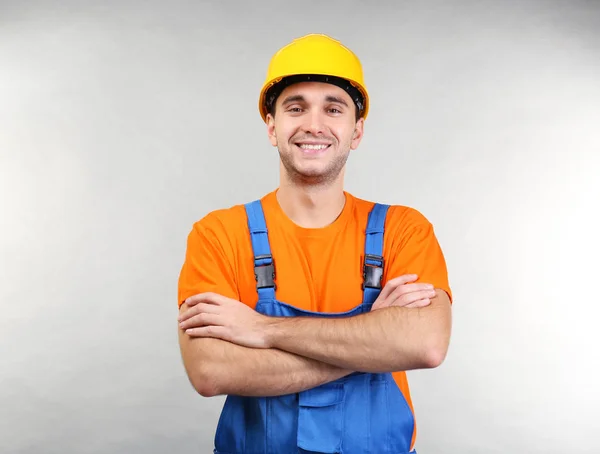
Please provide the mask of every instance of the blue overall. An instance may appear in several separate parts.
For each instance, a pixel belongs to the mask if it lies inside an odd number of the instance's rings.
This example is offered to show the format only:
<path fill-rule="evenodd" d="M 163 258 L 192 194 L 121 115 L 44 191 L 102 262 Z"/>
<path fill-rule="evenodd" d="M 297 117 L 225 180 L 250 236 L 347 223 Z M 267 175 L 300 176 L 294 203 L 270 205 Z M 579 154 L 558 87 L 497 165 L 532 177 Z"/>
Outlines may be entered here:
<path fill-rule="evenodd" d="M 214 454 L 294 454 L 298 453 L 391 454 L 417 454 L 410 449 L 414 425 L 413 415 L 403 395 L 390 373 L 371 373 L 355 372 L 340 379 L 301 392 L 279 396 L 255 397 L 228 395 L 218 422 L 215 438 Z M 245 204 L 253 251 L 258 297 L 256 311 L 269 316 L 291 316 L 346 317 L 368 312 L 381 291 L 384 260 L 382 256 L 385 218 L 388 210 L 388 205 L 376 204 L 369 215 L 366 231 L 365 256 L 363 263 L 363 302 L 351 310 L 341 313 L 325 313 L 302 310 L 275 299 L 275 270 L 268 237 L 266 223 L 260 200 Z"/>

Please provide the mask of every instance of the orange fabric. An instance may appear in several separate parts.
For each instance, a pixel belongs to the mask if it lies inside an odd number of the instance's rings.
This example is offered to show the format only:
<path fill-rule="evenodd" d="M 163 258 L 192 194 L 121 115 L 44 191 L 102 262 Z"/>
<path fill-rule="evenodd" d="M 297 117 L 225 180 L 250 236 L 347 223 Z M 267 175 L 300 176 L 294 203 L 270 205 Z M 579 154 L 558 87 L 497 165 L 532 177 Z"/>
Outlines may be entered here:
<path fill-rule="evenodd" d="M 302 309 L 323 312 L 340 312 L 350 310 L 362 302 L 362 268 L 367 218 L 374 203 L 360 199 L 346 192 L 346 203 L 340 216 L 329 226 L 319 229 L 308 229 L 297 226 L 281 210 L 274 191 L 262 197 L 262 201 L 275 268 L 278 300 Z M 188 237 L 186 256 L 179 278 L 178 303 L 195 294 L 211 291 L 236 299 L 254 308 L 258 299 L 253 264 L 253 255 L 244 205 L 237 205 L 230 208 L 213 211 L 195 224 Z M 405 274 L 417 274 L 420 282 L 430 283 L 446 291 L 452 300 L 445 260 L 431 224 L 421 213 L 410 207 L 391 205 L 386 218 L 383 256 L 385 260 L 384 281 Z M 414 413 L 405 372 L 394 372 L 393 376 Z"/>

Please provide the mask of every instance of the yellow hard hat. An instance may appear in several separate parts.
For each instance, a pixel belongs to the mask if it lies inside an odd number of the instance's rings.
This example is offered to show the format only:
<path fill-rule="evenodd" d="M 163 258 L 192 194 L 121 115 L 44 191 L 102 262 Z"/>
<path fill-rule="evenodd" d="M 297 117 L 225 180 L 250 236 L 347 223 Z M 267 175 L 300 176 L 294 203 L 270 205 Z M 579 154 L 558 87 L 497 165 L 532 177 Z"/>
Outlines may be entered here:
<path fill-rule="evenodd" d="M 323 34 L 308 34 L 293 41 L 278 51 L 272 58 L 269 65 L 266 78 L 260 93 L 259 102 L 259 112 L 265 122 L 268 109 L 267 104 L 272 102 L 283 88 L 281 82 L 286 86 L 293 82 L 304 81 L 322 81 L 332 83 L 345 89 L 353 99 L 359 109 L 361 117 L 366 118 L 369 110 L 369 96 L 365 85 L 361 62 L 356 55 L 339 41 Z M 274 87 L 282 88 L 280 90 L 272 89 Z"/>

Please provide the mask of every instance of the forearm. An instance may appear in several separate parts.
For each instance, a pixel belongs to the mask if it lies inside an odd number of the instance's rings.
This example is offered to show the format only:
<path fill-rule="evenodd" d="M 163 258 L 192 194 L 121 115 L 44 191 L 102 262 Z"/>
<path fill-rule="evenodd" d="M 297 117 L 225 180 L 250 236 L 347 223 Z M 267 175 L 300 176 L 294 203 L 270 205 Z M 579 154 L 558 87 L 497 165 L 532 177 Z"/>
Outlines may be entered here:
<path fill-rule="evenodd" d="M 272 347 L 327 363 L 341 368 L 365 372 L 386 372 L 437 367 L 443 360 L 446 354 L 450 333 L 450 304 L 445 301 L 422 308 L 389 307 L 348 318 L 295 317 L 287 318 L 274 318 L 269 327 L 269 343 Z"/>
<path fill-rule="evenodd" d="M 192 385 L 201 394 L 205 396 L 224 395 L 229 394 L 249 396 L 273 396 L 299 392 L 342 377 L 351 373 L 351 370 L 345 370 L 332 365 L 277 349 L 256 349 L 240 346 L 223 340 L 210 338 L 191 338 L 180 330 L 180 343 L 185 367 Z"/>

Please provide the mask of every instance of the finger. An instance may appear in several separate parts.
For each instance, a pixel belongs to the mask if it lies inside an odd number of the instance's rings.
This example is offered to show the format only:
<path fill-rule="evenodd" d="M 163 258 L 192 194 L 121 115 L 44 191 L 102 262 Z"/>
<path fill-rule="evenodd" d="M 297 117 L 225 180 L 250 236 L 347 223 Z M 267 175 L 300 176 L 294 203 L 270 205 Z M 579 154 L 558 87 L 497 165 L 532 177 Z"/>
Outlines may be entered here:
<path fill-rule="evenodd" d="M 219 338 L 227 341 L 226 336 L 227 331 L 225 327 L 217 326 L 208 325 L 210 326 L 199 327 L 187 329 L 185 332 L 191 337 L 199 338 L 200 337 L 205 337 Z"/>
<path fill-rule="evenodd" d="M 411 303 L 419 299 L 426 297 L 432 297 L 434 294 L 434 288 L 428 284 L 407 284 L 398 287 L 386 298 L 393 302 L 397 300 L 402 299 L 402 303 L 406 304 Z M 410 297 L 407 295 L 411 295 Z"/>
<path fill-rule="evenodd" d="M 425 298 L 433 298 L 435 295 L 435 290 L 425 290 L 421 291 L 417 291 L 411 292 L 404 294 L 403 293 L 397 294 L 393 294 L 390 296 L 391 304 L 398 306 L 405 306 L 412 303 Z"/>
<path fill-rule="evenodd" d="M 223 296 L 213 292 L 206 292 L 204 293 L 196 294 L 186 299 L 184 303 L 191 307 L 203 302 L 211 304 L 219 304 L 224 298 Z"/>
<path fill-rule="evenodd" d="M 406 294 L 415 293 L 420 293 L 425 292 L 427 293 L 426 297 L 434 296 L 435 292 L 434 286 L 430 284 L 424 284 L 420 283 L 418 284 L 408 284 L 396 287 L 392 293 L 390 294 L 389 298 L 396 299 L 401 297 Z"/>
<path fill-rule="evenodd" d="M 219 302 L 224 298 L 220 295 L 213 293 L 208 292 L 195 295 L 186 299 L 183 304 L 190 308 L 180 313 L 178 317 L 178 321 L 182 321 L 190 317 L 199 313 L 197 309 L 198 305 L 203 304 L 205 308 L 204 310 L 207 312 L 206 305 L 219 305 Z"/>
<path fill-rule="evenodd" d="M 396 287 L 396 290 L 399 292 L 396 294 L 408 293 L 418 291 L 423 291 L 434 290 L 434 285 L 427 283 L 414 283 L 410 284 L 406 284 Z"/>
<path fill-rule="evenodd" d="M 424 299 L 419 300 L 405 306 L 403 307 L 410 308 L 416 308 L 428 306 L 431 302 L 432 301 L 428 298 L 424 298 Z"/>
<path fill-rule="evenodd" d="M 218 305 L 202 302 L 204 303 L 199 303 L 195 306 L 195 310 L 197 310 L 199 314 L 200 313 L 206 313 L 215 314 L 220 313 L 221 309 Z"/>
<path fill-rule="evenodd" d="M 191 317 L 195 315 L 197 315 L 197 311 L 195 307 L 193 307 L 185 310 L 179 314 L 177 318 L 178 322 L 180 322 L 190 318 Z"/>
<path fill-rule="evenodd" d="M 219 306 L 211 304 L 205 303 L 198 303 L 189 309 L 188 309 L 181 313 L 178 317 L 178 321 L 181 322 L 197 315 L 201 313 L 219 313 Z"/>
<path fill-rule="evenodd" d="M 394 278 L 388 281 L 388 283 L 390 283 L 395 286 L 402 285 L 406 284 L 410 282 L 413 282 L 418 279 L 418 275 L 416 274 L 406 274 Z"/>
<path fill-rule="evenodd" d="M 397 287 L 408 283 L 417 280 L 418 276 L 415 274 L 407 274 L 405 275 L 399 276 L 392 279 L 387 282 L 381 292 L 379 297 L 384 299 L 388 297 Z"/>
<path fill-rule="evenodd" d="M 179 323 L 180 328 L 184 330 L 191 328 L 200 327 L 209 325 L 216 326 L 222 324 L 222 318 L 215 314 L 207 313 L 201 313 L 183 321 Z"/>

